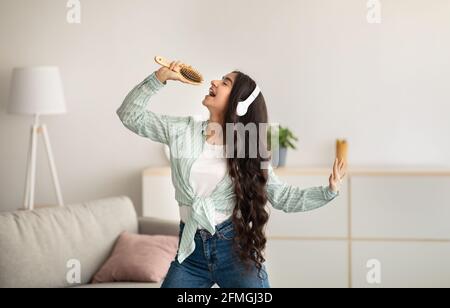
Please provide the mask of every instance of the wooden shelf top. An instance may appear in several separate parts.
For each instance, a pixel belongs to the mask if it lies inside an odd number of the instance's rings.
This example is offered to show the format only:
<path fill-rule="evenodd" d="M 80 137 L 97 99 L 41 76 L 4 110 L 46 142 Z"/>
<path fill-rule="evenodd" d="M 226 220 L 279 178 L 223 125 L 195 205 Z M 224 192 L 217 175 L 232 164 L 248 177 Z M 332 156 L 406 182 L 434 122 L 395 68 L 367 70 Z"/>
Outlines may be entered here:
<path fill-rule="evenodd" d="M 450 176 L 450 168 L 406 168 L 382 167 L 378 168 L 372 167 L 352 167 L 348 169 L 347 174 L 351 176 Z M 318 175 L 329 175 L 331 172 L 331 167 L 328 168 L 324 167 L 283 167 L 274 169 L 275 173 L 280 176 Z M 150 167 L 143 170 L 143 176 L 166 176 L 170 175 L 170 166 L 163 166 L 161 167 Z"/>

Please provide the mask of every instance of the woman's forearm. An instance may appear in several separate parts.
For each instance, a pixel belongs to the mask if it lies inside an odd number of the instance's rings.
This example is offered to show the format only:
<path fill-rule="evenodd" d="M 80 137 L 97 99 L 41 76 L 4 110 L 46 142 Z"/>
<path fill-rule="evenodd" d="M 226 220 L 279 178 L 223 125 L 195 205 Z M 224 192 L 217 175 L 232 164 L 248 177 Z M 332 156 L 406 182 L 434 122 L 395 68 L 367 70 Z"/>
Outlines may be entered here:
<path fill-rule="evenodd" d="M 190 117 L 162 115 L 153 112 L 147 109 L 150 99 L 167 84 L 162 82 L 165 78 L 165 74 L 160 74 L 155 71 L 148 77 L 134 88 L 129 93 L 122 104 L 116 112 L 125 127 L 139 135 L 151 139 L 153 141 L 169 145 L 171 136 L 176 134 L 180 131 L 184 131 L 190 121 Z M 160 81 L 158 75 L 162 76 Z"/>
<path fill-rule="evenodd" d="M 159 115 L 146 109 L 151 97 L 164 87 L 164 84 L 156 76 L 156 71 L 132 89 L 124 100 L 122 104 L 116 112 L 123 124 L 130 130 L 143 137 L 146 137 L 154 141 L 167 144 L 169 136 L 168 117 L 164 115 Z"/>
<path fill-rule="evenodd" d="M 312 187 L 304 189 L 284 183 L 277 175 L 276 176 L 271 166 L 269 169 L 269 178 L 266 188 L 267 186 L 268 199 L 274 208 L 281 210 L 288 213 L 293 212 L 304 212 L 313 210 L 321 207 L 327 204 L 338 196 L 340 192 L 334 192 L 327 186 Z"/>

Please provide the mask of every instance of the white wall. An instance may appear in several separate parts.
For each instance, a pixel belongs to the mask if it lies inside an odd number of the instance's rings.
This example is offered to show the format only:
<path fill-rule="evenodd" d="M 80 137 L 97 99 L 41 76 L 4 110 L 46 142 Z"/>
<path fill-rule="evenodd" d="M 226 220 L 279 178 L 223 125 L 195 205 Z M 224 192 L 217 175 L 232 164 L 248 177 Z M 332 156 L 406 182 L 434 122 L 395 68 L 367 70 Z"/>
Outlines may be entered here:
<path fill-rule="evenodd" d="M 261 87 L 267 100 L 271 121 L 290 126 L 301 139 L 300 151 L 290 153 L 288 165 L 331 165 L 336 137 L 346 137 L 351 144 L 350 161 L 355 166 L 424 166 L 437 167 L 450 165 L 449 118 L 450 111 L 448 86 L 450 74 L 450 0 L 382 0 L 382 24 L 368 24 L 366 20 L 366 0 L 333 1 L 329 0 L 230 0 L 224 1 L 82 0 L 82 24 L 76 25 L 66 24 L 66 0 L 0 0 L 0 210 L 12 210 L 21 206 L 23 193 L 30 118 L 5 114 L 11 69 L 16 66 L 48 64 L 60 66 L 64 80 L 69 112 L 66 116 L 42 117 L 48 125 L 65 200 L 70 203 L 126 193 L 137 203 L 141 202 L 141 170 L 146 167 L 166 164 L 160 145 L 127 132 L 114 113 L 130 89 L 157 68 L 152 58 L 158 54 L 191 62 L 203 72 L 207 80 L 217 78 L 234 69 L 240 69 L 254 77 Z M 208 114 L 201 101 L 208 88 L 207 84 L 200 88 L 177 84 L 171 84 L 154 99 L 151 108 L 156 112 L 177 115 Z M 54 198 L 45 153 L 42 146 L 39 150 L 37 203 L 53 202 Z"/>

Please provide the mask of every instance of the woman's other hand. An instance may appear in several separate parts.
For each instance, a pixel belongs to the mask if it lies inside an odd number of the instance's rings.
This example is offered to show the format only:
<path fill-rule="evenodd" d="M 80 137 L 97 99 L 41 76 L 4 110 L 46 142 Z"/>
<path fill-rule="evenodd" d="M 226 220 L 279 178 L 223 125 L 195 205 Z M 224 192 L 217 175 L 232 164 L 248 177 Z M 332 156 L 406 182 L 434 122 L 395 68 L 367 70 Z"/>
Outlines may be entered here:
<path fill-rule="evenodd" d="M 339 161 L 336 157 L 333 167 L 332 173 L 329 178 L 329 186 L 330 190 L 336 193 L 340 190 L 340 186 L 344 177 L 345 177 L 346 173 L 346 167 L 344 161 Z"/>

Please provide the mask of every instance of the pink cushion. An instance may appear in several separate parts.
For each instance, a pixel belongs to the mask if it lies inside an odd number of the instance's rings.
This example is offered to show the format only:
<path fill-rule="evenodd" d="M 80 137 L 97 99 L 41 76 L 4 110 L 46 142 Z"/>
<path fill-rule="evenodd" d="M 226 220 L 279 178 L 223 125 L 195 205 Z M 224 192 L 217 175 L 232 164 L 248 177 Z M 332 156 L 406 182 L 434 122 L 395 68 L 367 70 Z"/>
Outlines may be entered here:
<path fill-rule="evenodd" d="M 171 261 L 173 261 L 176 255 L 178 247 L 178 237 L 174 236 L 151 235 L 139 235 L 125 232 L 120 235 L 111 256 L 94 277 L 92 283 L 123 282 L 161 282 L 165 277 L 169 269 Z"/>

